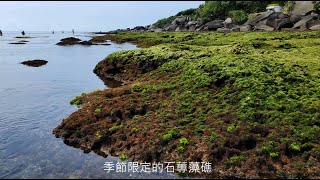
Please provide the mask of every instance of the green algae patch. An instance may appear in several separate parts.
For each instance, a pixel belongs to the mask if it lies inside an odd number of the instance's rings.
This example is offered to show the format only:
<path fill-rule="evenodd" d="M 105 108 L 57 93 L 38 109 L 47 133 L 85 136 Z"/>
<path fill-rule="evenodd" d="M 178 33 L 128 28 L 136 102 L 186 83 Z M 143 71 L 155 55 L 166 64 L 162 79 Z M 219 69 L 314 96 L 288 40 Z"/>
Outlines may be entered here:
<path fill-rule="evenodd" d="M 120 51 L 111 54 L 96 66 L 95 73 L 101 77 L 113 77 L 127 82 L 124 86 L 90 93 L 77 98 L 83 107 L 65 119 L 54 131 L 57 136 L 61 136 L 76 144 L 88 146 L 92 137 L 92 144 L 106 153 L 124 154 L 139 161 L 190 161 L 210 162 L 214 164 L 213 173 L 207 177 L 231 177 L 254 178 L 277 177 L 302 178 L 319 178 L 320 146 L 320 32 L 301 32 L 203 33 L 188 32 L 158 33 L 121 33 L 99 37 L 120 42 L 132 42 L 148 48 L 128 51 Z M 97 131 L 101 132 L 98 145 L 94 143 Z M 76 133 L 75 126 L 82 129 Z"/>

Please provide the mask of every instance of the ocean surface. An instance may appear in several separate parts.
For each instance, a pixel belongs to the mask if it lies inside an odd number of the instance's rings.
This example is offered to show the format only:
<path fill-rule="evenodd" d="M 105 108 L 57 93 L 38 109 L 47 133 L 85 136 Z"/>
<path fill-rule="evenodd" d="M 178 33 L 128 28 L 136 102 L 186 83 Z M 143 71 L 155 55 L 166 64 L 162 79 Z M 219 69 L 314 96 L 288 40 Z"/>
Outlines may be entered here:
<path fill-rule="evenodd" d="M 3 36 L 0 36 L 0 178 L 180 178 L 174 174 L 140 173 L 118 173 L 114 170 L 107 173 L 103 168 L 105 162 L 116 164 L 120 159 L 109 156 L 105 158 L 94 153 L 84 153 L 79 149 L 68 146 L 59 138 L 55 138 L 52 131 L 61 121 L 77 109 L 69 104 L 70 100 L 84 92 L 88 93 L 94 90 L 108 88 L 93 72 L 95 65 L 109 54 L 116 51 L 123 50 L 136 49 L 136 46 L 128 43 L 120 44 L 113 44 L 109 46 L 84 46 L 80 45 L 66 46 L 60 46 L 54 45 L 61 39 L 67 37 L 75 37 L 88 41 L 94 34 L 84 33 L 56 32 L 54 35 L 49 32 L 26 32 L 26 36 L 33 37 L 26 39 L 19 39 L 14 37 L 21 36 L 21 32 L 3 32 Z M 39 67 L 31 67 L 20 64 L 21 61 L 43 59 L 49 61 L 46 65 Z M 21 40 L 28 40 L 27 44 L 10 44 Z"/>

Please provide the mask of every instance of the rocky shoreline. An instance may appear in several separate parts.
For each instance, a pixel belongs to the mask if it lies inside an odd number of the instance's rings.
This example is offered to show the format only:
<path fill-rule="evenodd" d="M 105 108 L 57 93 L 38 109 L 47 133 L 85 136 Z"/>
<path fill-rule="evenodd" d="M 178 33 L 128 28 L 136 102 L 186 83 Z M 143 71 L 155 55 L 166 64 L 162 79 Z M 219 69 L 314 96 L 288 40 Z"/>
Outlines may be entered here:
<path fill-rule="evenodd" d="M 320 30 L 320 16 L 315 11 L 313 6 L 312 1 L 296 1 L 296 4 L 293 6 L 291 11 L 287 13 L 280 12 L 276 12 L 272 10 L 269 10 L 265 12 L 256 13 L 251 15 L 250 19 L 243 24 L 235 23 L 231 17 L 227 17 L 226 19 L 218 19 L 208 22 L 207 22 L 200 18 L 196 20 L 192 20 L 191 16 L 181 16 L 177 17 L 172 21 L 162 26 L 158 26 L 155 24 L 144 26 L 137 26 L 133 28 L 119 29 L 112 31 L 106 32 L 110 34 L 121 32 L 193 32 L 206 31 L 229 32 L 237 32 L 266 31 L 297 31 L 316 30 Z"/>
<path fill-rule="evenodd" d="M 78 110 L 65 119 L 52 131 L 56 136 L 63 138 L 66 144 L 105 156 L 109 155 L 125 157 L 129 160 L 145 162 L 185 161 L 190 162 L 210 162 L 214 165 L 212 174 L 196 174 L 194 175 L 215 178 L 319 178 L 320 156 L 319 146 L 320 130 L 318 122 L 319 112 L 314 96 L 319 93 L 318 63 L 315 59 L 320 56 L 317 49 L 320 36 L 318 32 L 275 32 L 243 33 L 239 32 L 229 33 L 192 33 L 177 32 L 173 33 L 121 33 L 112 36 L 108 35 L 99 37 L 99 41 L 114 40 L 118 42 L 134 42 L 150 48 L 112 53 L 97 65 L 94 71 L 101 79 L 114 78 L 126 82 L 122 86 L 105 90 L 99 90 L 77 97 L 69 103 L 79 106 Z M 291 58 L 295 52 L 295 60 Z M 307 93 L 303 87 L 309 88 Z M 297 104 L 305 108 L 300 108 Z"/>

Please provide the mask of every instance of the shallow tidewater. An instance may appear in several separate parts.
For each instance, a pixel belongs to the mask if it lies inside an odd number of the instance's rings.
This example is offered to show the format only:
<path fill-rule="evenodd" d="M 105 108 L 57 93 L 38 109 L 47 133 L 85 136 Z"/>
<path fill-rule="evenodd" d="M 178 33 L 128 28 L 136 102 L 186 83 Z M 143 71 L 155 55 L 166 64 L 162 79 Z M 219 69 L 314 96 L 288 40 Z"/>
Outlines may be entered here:
<path fill-rule="evenodd" d="M 37 33 L 25 34 L 33 38 L 28 38 L 26 44 L 22 44 L 16 45 L 7 43 L 17 42 L 22 40 L 14 37 L 21 35 L 19 33 L 11 32 L 4 32 L 3 36 L 0 36 L 0 178 L 106 178 L 147 177 L 143 174 L 135 174 L 131 175 L 123 173 L 111 173 L 107 174 L 103 169 L 103 165 L 105 161 L 112 161 L 117 162 L 118 158 L 110 156 L 106 158 L 100 156 L 93 153 L 85 154 L 80 150 L 65 145 L 61 139 L 57 139 L 52 133 L 52 129 L 58 125 L 63 119 L 77 109 L 69 105 L 69 101 L 75 96 L 84 92 L 88 92 L 98 89 L 102 89 L 106 88 L 103 82 L 92 72 L 96 64 L 110 53 L 116 51 L 121 50 L 136 49 L 135 45 L 127 44 L 120 45 L 114 44 L 110 46 L 92 46 L 88 47 L 79 45 L 63 47 L 54 45 L 62 38 L 68 37 L 74 35 L 66 33 L 62 34 Z M 43 59 L 49 61 L 46 65 L 39 67 L 30 67 L 19 64 L 22 60 Z M 73 36 L 85 40 L 90 39 L 91 34 L 85 33 L 77 33 Z"/>

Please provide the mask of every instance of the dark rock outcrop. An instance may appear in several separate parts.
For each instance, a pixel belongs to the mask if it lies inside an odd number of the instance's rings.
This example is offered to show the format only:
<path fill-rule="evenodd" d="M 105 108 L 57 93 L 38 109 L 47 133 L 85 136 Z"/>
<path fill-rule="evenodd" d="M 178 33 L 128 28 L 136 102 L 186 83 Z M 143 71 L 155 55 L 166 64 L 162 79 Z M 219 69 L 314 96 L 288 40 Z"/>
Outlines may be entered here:
<path fill-rule="evenodd" d="M 204 27 L 205 30 L 217 30 L 218 28 L 222 28 L 223 26 L 223 22 L 225 21 L 219 20 L 214 20 L 216 21 L 212 21 L 205 24 Z"/>
<path fill-rule="evenodd" d="M 81 39 L 72 37 L 67 38 L 61 39 L 59 43 L 56 44 L 58 45 L 69 45 L 80 44 L 78 43 L 82 40 Z"/>
<path fill-rule="evenodd" d="M 30 60 L 22 62 L 21 63 L 21 64 L 29 66 L 36 67 L 42 66 L 48 63 L 48 61 L 44 60 L 40 60 L 36 59 L 38 60 Z"/>
<path fill-rule="evenodd" d="M 82 45 L 86 46 L 97 45 L 112 45 L 108 43 L 101 43 L 90 41 L 80 41 L 82 40 L 77 38 L 71 37 L 67 38 L 61 39 L 59 43 L 56 44 L 59 45 Z M 102 42 L 104 42 L 103 40 Z"/>

